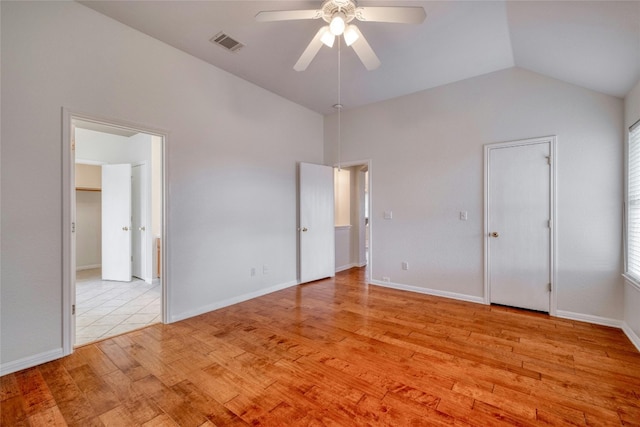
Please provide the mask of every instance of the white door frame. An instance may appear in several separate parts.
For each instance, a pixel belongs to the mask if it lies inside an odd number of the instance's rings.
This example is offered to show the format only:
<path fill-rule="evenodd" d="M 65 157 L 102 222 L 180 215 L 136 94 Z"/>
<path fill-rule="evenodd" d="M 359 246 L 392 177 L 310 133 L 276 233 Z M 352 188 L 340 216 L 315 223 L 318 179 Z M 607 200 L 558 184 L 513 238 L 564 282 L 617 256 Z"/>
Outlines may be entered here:
<path fill-rule="evenodd" d="M 161 138 L 162 168 L 162 224 L 161 228 L 163 249 L 161 253 L 161 278 L 162 290 L 161 317 L 163 323 L 167 323 L 170 306 L 171 287 L 169 283 L 167 261 L 170 249 L 167 230 L 169 221 L 168 214 L 169 199 L 168 188 L 168 163 L 167 158 L 168 132 L 163 130 L 149 128 L 143 125 L 106 117 L 101 117 L 78 112 L 62 107 L 62 256 L 62 271 L 63 275 L 62 296 L 63 355 L 68 355 L 72 353 L 75 340 L 75 315 L 71 312 L 75 302 L 76 267 L 74 230 L 76 221 L 75 202 L 75 143 L 72 131 L 72 120 L 76 119 L 150 134 Z"/>
<path fill-rule="evenodd" d="M 333 168 L 348 168 L 354 166 L 358 166 L 367 165 L 368 169 L 368 201 L 369 223 L 369 236 L 368 259 L 367 269 L 368 271 L 369 281 L 373 276 L 373 241 L 372 206 L 373 193 L 372 186 L 372 163 L 371 159 L 366 160 L 354 161 L 335 163 Z"/>
<path fill-rule="evenodd" d="M 522 146 L 536 144 L 549 143 L 550 149 L 550 231 L 550 261 L 549 265 L 550 269 L 550 275 L 549 279 L 551 284 L 549 314 L 556 317 L 557 303 L 557 283 L 556 262 L 557 234 L 556 206 L 557 182 L 556 178 L 557 162 L 556 146 L 557 140 L 557 136 L 548 136 L 543 137 L 489 144 L 484 145 L 484 258 L 485 264 L 484 287 L 484 303 L 489 305 L 491 300 L 490 276 L 490 241 L 489 216 L 490 212 L 489 199 L 490 184 L 489 180 L 490 154 L 491 150 L 496 149 Z"/>

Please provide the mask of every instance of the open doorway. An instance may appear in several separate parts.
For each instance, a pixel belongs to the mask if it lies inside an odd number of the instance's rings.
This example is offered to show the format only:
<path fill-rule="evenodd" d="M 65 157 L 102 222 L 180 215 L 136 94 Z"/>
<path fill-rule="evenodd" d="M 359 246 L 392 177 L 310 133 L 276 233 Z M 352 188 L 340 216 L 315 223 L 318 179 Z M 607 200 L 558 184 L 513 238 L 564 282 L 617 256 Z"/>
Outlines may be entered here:
<path fill-rule="evenodd" d="M 339 168 L 334 168 L 335 218 L 336 272 L 355 267 L 367 267 L 367 277 L 370 270 L 370 223 L 369 219 L 370 203 L 370 162 L 353 162 L 355 163 L 344 164 Z"/>
<path fill-rule="evenodd" d="M 85 118 L 70 116 L 71 160 L 70 180 L 73 184 L 70 198 L 72 226 L 70 273 L 72 307 L 71 314 L 71 345 L 82 345 L 163 321 L 163 300 L 162 249 L 164 224 L 163 217 L 163 158 L 164 136 L 132 128 Z"/>

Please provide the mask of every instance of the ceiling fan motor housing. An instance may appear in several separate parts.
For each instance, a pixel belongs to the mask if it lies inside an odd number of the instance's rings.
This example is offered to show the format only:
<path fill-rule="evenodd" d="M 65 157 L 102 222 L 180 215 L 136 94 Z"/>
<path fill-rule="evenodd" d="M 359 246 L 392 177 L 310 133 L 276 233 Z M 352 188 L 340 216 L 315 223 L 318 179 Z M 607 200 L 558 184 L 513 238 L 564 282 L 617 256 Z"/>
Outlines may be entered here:
<path fill-rule="evenodd" d="M 330 24 L 332 19 L 335 14 L 340 12 L 345 15 L 345 23 L 349 23 L 355 18 L 356 10 L 357 6 L 355 0 L 325 0 L 321 6 L 323 20 Z"/>

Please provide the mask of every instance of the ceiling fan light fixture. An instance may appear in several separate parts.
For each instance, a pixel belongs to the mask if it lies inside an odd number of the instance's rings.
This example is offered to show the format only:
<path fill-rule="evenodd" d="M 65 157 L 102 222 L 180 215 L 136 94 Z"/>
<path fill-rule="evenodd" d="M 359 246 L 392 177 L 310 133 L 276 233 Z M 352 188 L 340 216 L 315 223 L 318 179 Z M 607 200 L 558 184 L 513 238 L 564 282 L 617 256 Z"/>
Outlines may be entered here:
<path fill-rule="evenodd" d="M 330 31 L 334 36 L 338 36 L 342 35 L 345 30 L 346 24 L 346 16 L 343 12 L 338 12 L 333 15 L 330 24 Z"/>
<path fill-rule="evenodd" d="M 335 37 L 328 28 L 322 35 L 321 40 L 323 44 L 330 48 L 334 45 Z"/>
<path fill-rule="evenodd" d="M 343 35 L 345 42 L 347 46 L 350 46 L 359 39 L 359 35 L 357 31 L 356 30 L 354 25 L 349 25 L 345 30 Z"/>

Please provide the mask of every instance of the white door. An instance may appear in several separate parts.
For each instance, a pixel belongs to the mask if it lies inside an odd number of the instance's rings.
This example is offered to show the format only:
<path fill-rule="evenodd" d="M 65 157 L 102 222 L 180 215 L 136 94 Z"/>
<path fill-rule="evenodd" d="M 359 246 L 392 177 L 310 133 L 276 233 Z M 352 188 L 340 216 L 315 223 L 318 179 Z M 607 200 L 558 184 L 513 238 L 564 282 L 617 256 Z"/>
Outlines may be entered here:
<path fill-rule="evenodd" d="M 102 165 L 102 280 L 131 281 L 132 272 L 131 251 L 131 203 L 132 175 L 131 164 L 120 164 L 116 165 Z"/>
<path fill-rule="evenodd" d="M 146 239 L 146 220 L 145 203 L 143 203 L 143 188 L 145 181 L 145 171 L 146 165 L 137 165 L 132 168 L 132 228 L 131 232 L 132 240 L 132 275 L 136 277 L 144 280 L 147 276 L 145 269 L 146 265 L 147 248 L 145 243 Z"/>
<path fill-rule="evenodd" d="M 299 180 L 300 178 L 299 193 L 300 205 L 299 209 L 300 263 L 300 282 L 303 283 L 328 277 L 335 276 L 335 234 L 334 211 L 334 171 L 332 167 L 305 163 L 300 163 Z"/>
<path fill-rule="evenodd" d="M 498 146 L 489 149 L 487 162 L 488 172 L 487 246 L 488 252 L 488 273 L 490 302 L 499 304 L 547 312 L 550 310 L 551 264 L 551 170 L 550 164 L 551 142 L 547 140 L 538 143 Z"/>

